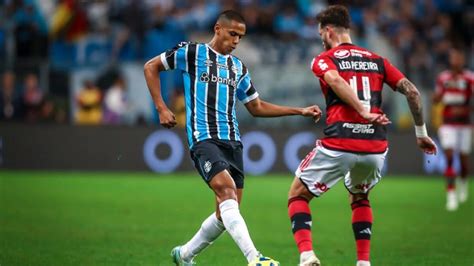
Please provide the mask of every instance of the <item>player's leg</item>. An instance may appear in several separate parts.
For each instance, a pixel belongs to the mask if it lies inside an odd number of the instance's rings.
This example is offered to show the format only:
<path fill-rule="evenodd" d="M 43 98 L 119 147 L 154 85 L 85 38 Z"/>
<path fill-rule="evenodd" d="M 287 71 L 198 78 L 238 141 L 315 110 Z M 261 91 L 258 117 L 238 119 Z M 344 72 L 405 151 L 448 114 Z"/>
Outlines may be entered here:
<path fill-rule="evenodd" d="M 202 251 L 216 240 L 225 230 L 224 225 L 220 219 L 220 214 L 215 212 L 214 212 L 202 222 L 201 226 L 192 238 L 182 246 L 175 247 L 172 252 L 173 259 L 176 265 L 190 265 L 194 264 L 193 259 Z M 204 180 L 207 182 L 215 176 L 218 172 L 228 167 L 228 164 L 222 160 L 222 155 L 218 147 L 212 141 L 204 141 L 195 145 L 191 152 L 191 157 L 197 170 Z"/>
<path fill-rule="evenodd" d="M 372 230 L 373 216 L 372 211 L 368 197 L 368 194 L 349 194 L 352 212 L 352 226 L 356 243 L 357 261 L 357 266 L 370 266 L 370 239 L 372 234 Z"/>
<path fill-rule="evenodd" d="M 214 212 L 202 222 L 201 226 L 192 238 L 185 244 L 180 248 L 180 255 L 183 260 L 189 262 L 193 261 L 194 257 L 195 257 L 207 247 L 213 243 L 225 230 L 224 224 L 217 217 L 216 213 Z"/>
<path fill-rule="evenodd" d="M 320 265 L 320 261 L 316 256 L 313 250 L 312 235 L 311 229 L 312 223 L 311 211 L 309 207 L 309 201 L 314 197 L 306 188 L 302 182 L 298 177 L 295 177 L 288 194 L 288 213 L 291 223 L 292 231 L 300 256 L 300 265 Z"/>
<path fill-rule="evenodd" d="M 227 170 L 224 170 L 214 176 L 209 184 L 215 193 L 217 201 L 219 205 L 216 211 L 220 216 L 226 229 L 241 250 L 248 262 L 250 262 L 260 255 L 252 241 L 245 222 L 241 214 L 240 214 L 237 189 L 234 181 Z"/>
<path fill-rule="evenodd" d="M 446 181 L 446 199 L 447 197 L 446 209 L 452 211 L 458 209 L 458 203 L 457 196 L 455 191 L 456 187 L 456 173 L 453 166 L 454 156 L 454 150 L 458 137 L 458 131 L 453 127 L 444 125 L 440 127 L 438 134 L 440 139 L 441 145 L 444 151 L 446 163 L 446 168 L 444 174 Z"/>
<path fill-rule="evenodd" d="M 373 218 L 372 211 L 368 197 L 369 190 L 373 188 L 382 178 L 382 172 L 387 152 L 380 154 L 357 155 L 358 159 L 357 162 L 345 178 L 345 186 L 349 192 L 349 196 L 352 212 L 352 227 L 356 243 L 357 261 L 357 266 L 370 266 L 370 241 L 372 233 L 372 228 Z"/>
<path fill-rule="evenodd" d="M 472 133 L 470 127 L 466 127 L 462 129 L 461 135 L 460 155 L 460 161 L 461 165 L 460 178 L 459 182 L 458 191 L 459 201 L 462 203 L 467 201 L 468 195 L 468 186 L 469 164 L 469 155 L 471 151 L 471 139 Z"/>
<path fill-rule="evenodd" d="M 352 163 L 353 155 L 349 153 L 345 153 L 326 149 L 318 142 L 315 148 L 303 159 L 295 173 L 295 178 L 289 191 L 288 210 L 289 217 L 291 222 L 293 235 L 300 254 L 300 265 L 308 266 L 320 265 L 320 261 L 316 256 L 313 249 L 312 236 L 312 217 L 308 202 L 315 196 L 319 196 L 327 191 L 341 179 L 342 179 Z"/>
<path fill-rule="evenodd" d="M 460 156 L 461 167 L 461 171 L 458 189 L 459 202 L 462 203 L 466 202 L 468 198 L 468 182 L 469 162 L 469 154 L 461 153 Z"/>

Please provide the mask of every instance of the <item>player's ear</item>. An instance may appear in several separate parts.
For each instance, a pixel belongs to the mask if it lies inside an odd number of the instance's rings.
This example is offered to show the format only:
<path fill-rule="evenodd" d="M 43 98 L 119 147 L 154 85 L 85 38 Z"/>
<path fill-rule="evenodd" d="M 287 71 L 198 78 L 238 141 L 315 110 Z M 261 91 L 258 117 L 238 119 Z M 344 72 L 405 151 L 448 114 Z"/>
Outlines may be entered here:
<path fill-rule="evenodd" d="M 222 27 L 221 26 L 219 23 L 216 23 L 214 26 L 214 31 L 216 35 L 220 35 L 220 31 Z"/>

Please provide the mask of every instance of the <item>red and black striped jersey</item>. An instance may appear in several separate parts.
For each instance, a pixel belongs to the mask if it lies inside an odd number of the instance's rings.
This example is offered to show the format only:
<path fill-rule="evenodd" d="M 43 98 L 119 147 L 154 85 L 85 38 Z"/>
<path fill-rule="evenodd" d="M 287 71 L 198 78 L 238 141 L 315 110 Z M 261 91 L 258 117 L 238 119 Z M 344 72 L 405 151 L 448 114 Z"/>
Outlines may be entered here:
<path fill-rule="evenodd" d="M 444 105 L 443 114 L 443 124 L 460 125 L 470 125 L 471 99 L 474 89 L 474 73 L 467 70 L 457 73 L 447 70 L 440 73 L 436 81 L 436 93 L 441 95 L 441 101 Z"/>
<path fill-rule="evenodd" d="M 405 76 L 386 59 L 368 50 L 349 43 L 345 43 L 323 53 L 314 58 L 311 64 L 312 71 L 319 78 L 322 91 L 326 101 L 326 120 L 327 126 L 324 131 L 325 136 L 322 140 L 322 145 L 330 149 L 364 153 L 383 153 L 387 148 L 386 130 L 385 126 L 372 124 L 360 116 L 355 110 L 340 99 L 324 80 L 324 74 L 330 70 L 336 70 L 343 79 L 347 81 L 358 96 L 363 105 L 373 113 L 384 113 L 381 109 L 383 84 L 387 82 L 395 91 L 396 83 Z"/>

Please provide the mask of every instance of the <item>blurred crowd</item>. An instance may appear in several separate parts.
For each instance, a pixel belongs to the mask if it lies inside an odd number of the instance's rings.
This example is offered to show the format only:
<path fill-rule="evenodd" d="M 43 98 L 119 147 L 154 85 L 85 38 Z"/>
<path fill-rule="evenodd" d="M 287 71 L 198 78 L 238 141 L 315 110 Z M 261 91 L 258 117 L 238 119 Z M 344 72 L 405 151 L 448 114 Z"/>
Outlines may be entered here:
<path fill-rule="evenodd" d="M 0 97 L 1 119 L 20 119 L 28 121 L 49 121 L 66 122 L 71 119 L 80 124 L 89 119 L 99 123 L 121 124 L 122 113 L 127 111 L 127 83 L 122 76 L 105 87 L 96 84 L 95 80 L 84 80 L 81 92 L 76 96 L 59 90 L 68 89 L 69 84 L 52 88 L 41 88 L 40 84 L 47 86 L 53 82 L 46 82 L 54 71 L 66 77 L 58 80 L 68 83 L 66 67 L 90 63 L 106 65 L 132 61 L 141 63 L 181 40 L 187 40 L 190 35 L 211 33 L 215 19 L 222 10 L 232 9 L 240 11 L 246 19 L 249 51 L 253 51 L 257 54 L 254 58 L 265 58 L 271 48 L 279 52 L 271 63 L 286 63 L 288 56 L 294 57 L 295 51 L 299 54 L 298 60 L 305 64 L 314 55 L 314 50 L 307 48 L 309 44 L 320 44 L 315 17 L 317 13 L 330 4 L 344 4 L 349 7 L 353 22 L 353 35 L 356 43 L 382 53 L 389 49 L 403 71 L 423 89 L 433 89 L 436 74 L 447 67 L 448 49 L 453 46 L 463 47 L 469 56 L 468 65 L 473 66 L 474 5 L 468 1 L 458 0 L 382 0 L 378 1 L 360 0 L 297 0 L 293 1 L 275 0 L 99 0 L 0 0 L 3 6 L 0 10 L 0 56 L 4 59 L 0 67 L 3 72 Z M 76 114 L 66 115 L 67 110 L 75 110 Z M 66 108 L 65 104 L 73 104 L 76 108 Z M 86 46 L 88 40 L 94 40 L 93 45 Z M 63 97 L 75 100 L 54 100 Z"/>

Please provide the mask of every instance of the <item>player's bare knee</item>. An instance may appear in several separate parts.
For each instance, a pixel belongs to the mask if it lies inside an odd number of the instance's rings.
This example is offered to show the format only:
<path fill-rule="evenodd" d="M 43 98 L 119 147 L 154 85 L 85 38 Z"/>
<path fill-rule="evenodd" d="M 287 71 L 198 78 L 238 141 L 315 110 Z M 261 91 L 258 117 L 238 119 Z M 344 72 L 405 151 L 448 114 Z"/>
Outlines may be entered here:
<path fill-rule="evenodd" d="M 238 200 L 237 195 L 237 191 L 235 187 L 227 186 L 221 186 L 213 189 L 216 195 L 219 204 L 220 203 L 229 199 Z"/>
<path fill-rule="evenodd" d="M 309 200 L 313 197 L 312 195 L 302 183 L 301 180 L 296 177 L 295 178 L 292 184 L 288 193 L 288 198 L 289 200 L 293 198 L 300 197 L 307 198 L 305 199 Z"/>
<path fill-rule="evenodd" d="M 349 193 L 349 199 L 351 204 L 358 201 L 363 200 L 368 200 L 368 194 L 361 193 L 353 194 Z"/>

